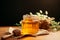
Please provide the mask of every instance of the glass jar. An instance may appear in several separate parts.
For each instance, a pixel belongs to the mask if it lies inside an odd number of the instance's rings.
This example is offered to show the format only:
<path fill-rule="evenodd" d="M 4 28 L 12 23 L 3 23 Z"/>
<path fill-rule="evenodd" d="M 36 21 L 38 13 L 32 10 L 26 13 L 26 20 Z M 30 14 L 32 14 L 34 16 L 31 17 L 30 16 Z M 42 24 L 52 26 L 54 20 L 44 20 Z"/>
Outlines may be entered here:
<path fill-rule="evenodd" d="M 38 32 L 39 28 L 39 22 L 37 21 L 32 21 L 34 20 L 30 18 L 26 18 L 26 19 L 22 21 L 22 31 L 21 31 L 23 35 L 28 34 L 34 34 Z"/>

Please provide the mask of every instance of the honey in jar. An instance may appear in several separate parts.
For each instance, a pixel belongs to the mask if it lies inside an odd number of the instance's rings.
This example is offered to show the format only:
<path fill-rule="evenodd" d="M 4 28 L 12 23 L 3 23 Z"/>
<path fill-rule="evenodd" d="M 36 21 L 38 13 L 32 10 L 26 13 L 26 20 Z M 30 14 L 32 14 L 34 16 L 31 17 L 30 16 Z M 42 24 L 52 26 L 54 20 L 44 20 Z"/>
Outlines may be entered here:
<path fill-rule="evenodd" d="M 38 21 L 34 21 L 31 17 L 32 16 L 29 16 L 25 17 L 22 21 L 22 31 L 21 31 L 23 35 L 28 34 L 34 34 L 38 32 L 39 28 L 39 22 Z"/>

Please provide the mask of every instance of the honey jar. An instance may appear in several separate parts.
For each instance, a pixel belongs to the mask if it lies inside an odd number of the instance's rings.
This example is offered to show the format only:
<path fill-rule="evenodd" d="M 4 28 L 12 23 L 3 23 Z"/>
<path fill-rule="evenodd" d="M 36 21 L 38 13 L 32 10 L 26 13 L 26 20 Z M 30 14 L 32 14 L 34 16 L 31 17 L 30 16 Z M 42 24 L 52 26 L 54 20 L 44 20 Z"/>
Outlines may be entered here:
<path fill-rule="evenodd" d="M 28 17 L 23 20 L 22 21 L 22 32 L 21 30 L 22 35 L 29 34 L 34 34 L 38 32 L 39 28 L 39 22 L 38 21 L 34 21 L 31 17 Z"/>

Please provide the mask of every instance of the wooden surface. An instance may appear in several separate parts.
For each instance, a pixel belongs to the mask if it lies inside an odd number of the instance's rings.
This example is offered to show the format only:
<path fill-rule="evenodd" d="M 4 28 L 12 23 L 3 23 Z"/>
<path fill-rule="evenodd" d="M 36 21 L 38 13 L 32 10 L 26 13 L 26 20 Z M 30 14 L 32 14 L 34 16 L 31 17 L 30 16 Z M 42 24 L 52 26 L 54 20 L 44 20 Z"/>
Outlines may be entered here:
<path fill-rule="evenodd" d="M 21 40 L 60 40 L 60 31 L 56 31 L 58 32 L 50 32 L 49 35 L 42 35 L 34 37 L 27 37 L 21 38 Z M 1 26 L 0 27 L 0 37 L 4 35 L 5 32 L 7 32 L 9 27 L 12 27 L 10 26 L 3 26 L 5 27 Z M 20 40 L 20 39 L 12 38 L 8 38 L 8 39 L 5 40 Z M 14 28 L 18 28 L 20 27 L 12 26 Z M 1 40 L 1 39 L 0 38 L 0 40 Z"/>

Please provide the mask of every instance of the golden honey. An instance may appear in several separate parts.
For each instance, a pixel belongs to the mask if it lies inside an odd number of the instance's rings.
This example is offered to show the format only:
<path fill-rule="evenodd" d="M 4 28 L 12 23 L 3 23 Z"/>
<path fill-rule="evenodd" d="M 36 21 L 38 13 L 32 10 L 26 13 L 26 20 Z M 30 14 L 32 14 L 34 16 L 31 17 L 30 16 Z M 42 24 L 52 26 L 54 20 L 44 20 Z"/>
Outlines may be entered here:
<path fill-rule="evenodd" d="M 35 21 L 34 23 L 33 19 L 29 18 L 26 18 L 26 19 L 22 21 L 22 31 L 21 31 L 23 35 L 28 34 L 34 34 L 38 32 L 39 28 L 39 22 Z"/>

